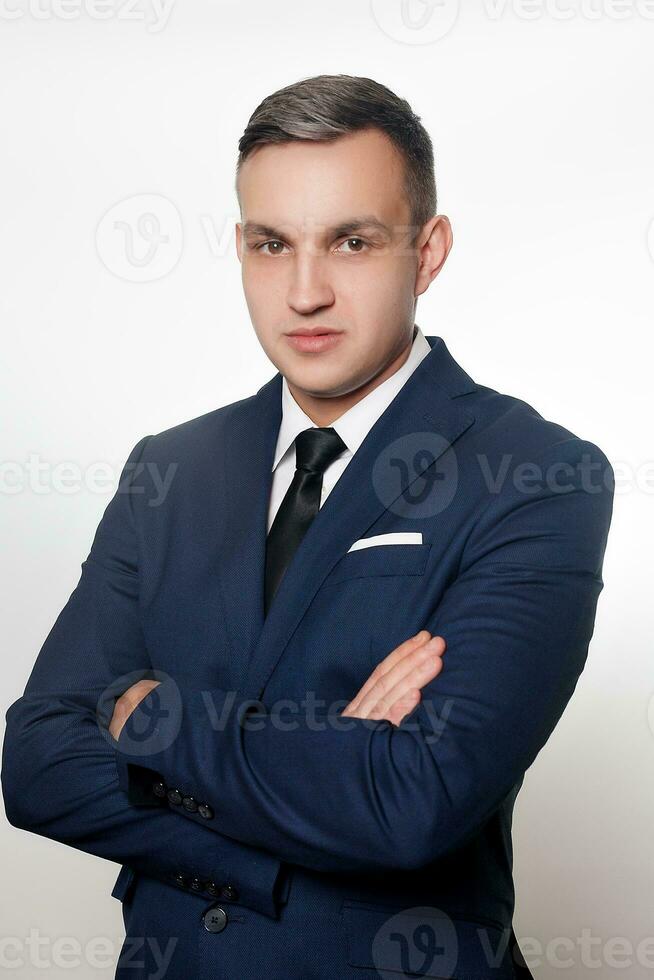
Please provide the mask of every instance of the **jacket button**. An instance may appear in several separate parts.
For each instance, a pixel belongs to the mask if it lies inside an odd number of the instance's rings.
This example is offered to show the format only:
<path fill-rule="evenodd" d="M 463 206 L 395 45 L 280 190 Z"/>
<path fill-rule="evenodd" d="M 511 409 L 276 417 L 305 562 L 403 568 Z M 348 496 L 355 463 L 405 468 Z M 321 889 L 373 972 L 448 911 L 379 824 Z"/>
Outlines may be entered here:
<path fill-rule="evenodd" d="M 185 809 L 190 812 L 194 812 L 197 811 L 198 807 L 197 801 L 191 796 L 185 796 L 182 800 L 182 804 Z"/>
<path fill-rule="evenodd" d="M 213 897 L 217 897 L 220 893 L 220 888 L 212 881 L 210 881 L 205 884 L 205 891 Z"/>
<path fill-rule="evenodd" d="M 203 882 L 197 878 L 193 878 L 189 884 L 189 888 L 194 891 L 198 892 L 203 890 Z"/>
<path fill-rule="evenodd" d="M 226 927 L 228 920 L 227 914 L 222 907 L 216 906 L 206 911 L 203 915 L 203 924 L 205 929 L 211 933 L 219 933 Z"/>
<path fill-rule="evenodd" d="M 170 803 L 174 805 L 179 805 L 182 801 L 182 796 L 181 792 L 177 789 L 168 789 L 167 796 Z"/>
<path fill-rule="evenodd" d="M 212 809 L 209 805 L 205 803 L 201 803 L 198 807 L 198 811 L 201 817 L 205 819 L 212 819 L 214 814 Z"/>
<path fill-rule="evenodd" d="M 165 783 L 161 781 L 158 781 L 153 784 L 152 788 L 154 795 L 160 798 L 166 798 L 167 789 Z"/>
<path fill-rule="evenodd" d="M 225 884 L 220 891 L 220 897 L 226 900 L 235 901 L 238 896 L 237 890 L 230 884 Z"/>
<path fill-rule="evenodd" d="M 186 879 L 184 875 L 180 872 L 173 874 L 173 880 L 178 886 L 182 887 L 186 887 Z"/>

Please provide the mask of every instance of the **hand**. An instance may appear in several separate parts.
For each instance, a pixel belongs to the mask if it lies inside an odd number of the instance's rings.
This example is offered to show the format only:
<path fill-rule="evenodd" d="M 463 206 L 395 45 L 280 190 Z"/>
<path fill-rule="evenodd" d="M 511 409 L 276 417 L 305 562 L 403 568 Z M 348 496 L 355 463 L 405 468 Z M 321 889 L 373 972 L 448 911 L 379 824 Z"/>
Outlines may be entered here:
<path fill-rule="evenodd" d="M 156 680 L 144 679 L 129 687 L 116 701 L 109 728 L 110 733 L 117 741 L 124 725 L 129 717 L 144 697 L 161 682 Z"/>
<path fill-rule="evenodd" d="M 399 725 L 403 717 L 413 709 L 420 699 L 420 689 L 436 677 L 442 668 L 442 656 L 446 647 L 446 641 L 440 636 L 432 637 L 428 631 L 423 630 L 398 646 L 378 665 L 355 697 L 342 712 L 343 716 L 390 720 L 394 725 Z"/>

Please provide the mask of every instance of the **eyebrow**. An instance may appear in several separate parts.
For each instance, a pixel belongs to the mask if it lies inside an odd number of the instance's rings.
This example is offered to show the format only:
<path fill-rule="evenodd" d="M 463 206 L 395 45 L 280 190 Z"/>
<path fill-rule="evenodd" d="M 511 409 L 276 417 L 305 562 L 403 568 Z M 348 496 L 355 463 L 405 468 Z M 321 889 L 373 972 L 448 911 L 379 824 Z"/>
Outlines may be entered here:
<path fill-rule="evenodd" d="M 335 226 L 325 228 L 326 234 L 333 238 L 349 235 L 366 230 L 378 231 L 390 236 L 391 232 L 390 228 L 373 215 L 364 215 L 346 219 Z M 244 235 L 261 236 L 283 239 L 284 235 L 281 231 L 271 226 L 247 220 L 243 225 Z"/>

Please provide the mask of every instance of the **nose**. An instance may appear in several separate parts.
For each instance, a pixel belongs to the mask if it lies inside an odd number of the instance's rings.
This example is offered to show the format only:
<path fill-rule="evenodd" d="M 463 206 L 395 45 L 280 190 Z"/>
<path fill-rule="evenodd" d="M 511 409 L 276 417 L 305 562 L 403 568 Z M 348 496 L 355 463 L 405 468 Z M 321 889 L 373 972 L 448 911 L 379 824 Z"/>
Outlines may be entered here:
<path fill-rule="evenodd" d="M 328 278 L 322 255 L 302 254 L 295 258 L 287 296 L 288 305 L 296 312 L 306 314 L 313 312 L 317 309 L 331 305 L 334 301 L 334 294 Z"/>

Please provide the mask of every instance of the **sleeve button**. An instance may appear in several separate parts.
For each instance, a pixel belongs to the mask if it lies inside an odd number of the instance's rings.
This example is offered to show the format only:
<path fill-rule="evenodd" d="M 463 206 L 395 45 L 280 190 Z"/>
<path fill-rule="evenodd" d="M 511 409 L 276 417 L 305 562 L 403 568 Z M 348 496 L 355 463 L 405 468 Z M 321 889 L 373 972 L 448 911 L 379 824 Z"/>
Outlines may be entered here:
<path fill-rule="evenodd" d="M 228 920 L 227 914 L 223 908 L 217 906 L 206 911 L 202 917 L 204 926 L 207 931 L 213 933 L 217 933 L 221 931 L 226 927 Z"/>
<path fill-rule="evenodd" d="M 236 901 L 238 894 L 236 889 L 230 884 L 225 884 L 221 889 L 220 893 L 220 897 L 226 900 Z"/>
<path fill-rule="evenodd" d="M 182 800 L 182 804 L 185 810 L 192 812 L 196 812 L 198 809 L 198 805 L 196 800 L 191 796 L 184 796 Z"/>
<path fill-rule="evenodd" d="M 177 789 L 173 788 L 168 790 L 167 795 L 168 800 L 171 804 L 176 805 L 181 804 L 182 800 L 182 793 Z"/>
<path fill-rule="evenodd" d="M 198 805 L 198 811 L 201 817 L 205 819 L 212 819 L 214 814 L 212 808 L 206 803 L 202 803 Z"/>
<path fill-rule="evenodd" d="M 160 798 L 165 798 L 167 793 L 167 789 L 165 783 L 161 781 L 153 783 L 152 790 L 154 795 Z"/>

